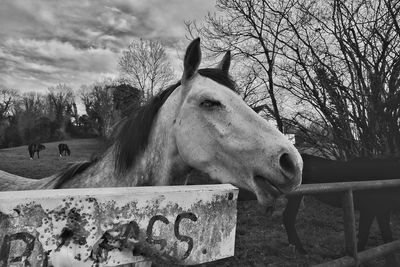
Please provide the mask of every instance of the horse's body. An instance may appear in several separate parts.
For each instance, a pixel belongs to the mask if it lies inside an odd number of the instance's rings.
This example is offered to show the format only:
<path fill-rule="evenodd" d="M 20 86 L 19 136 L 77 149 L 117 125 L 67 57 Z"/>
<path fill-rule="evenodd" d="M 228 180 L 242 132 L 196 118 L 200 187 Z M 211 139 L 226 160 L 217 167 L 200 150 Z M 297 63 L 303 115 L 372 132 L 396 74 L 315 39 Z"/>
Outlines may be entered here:
<path fill-rule="evenodd" d="M 271 205 L 276 197 L 295 189 L 301 182 L 302 159 L 296 149 L 280 132 L 258 115 L 234 92 L 235 86 L 228 74 L 230 62 L 229 51 L 216 69 L 198 69 L 201 57 L 199 38 L 188 46 L 184 60 L 184 71 L 181 81 L 165 90 L 135 112 L 127 117 L 120 127 L 114 142 L 101 157 L 94 161 L 75 164 L 63 172 L 40 180 L 35 180 L 9 175 L 0 175 L 0 190 L 15 190 L 90 187 L 120 187 L 154 185 L 184 184 L 186 175 L 192 171 L 197 170 L 222 183 L 231 183 L 241 188 L 246 188 L 255 194 L 260 204 L 267 206 Z"/>
<path fill-rule="evenodd" d="M 394 159 L 355 159 L 348 162 L 332 160 L 309 155 L 301 154 L 304 162 L 302 184 L 359 181 L 394 179 L 400 179 L 400 158 Z M 358 242 L 358 249 L 363 251 L 367 242 L 370 226 L 376 216 L 382 235 L 383 239 L 386 243 L 392 241 L 392 235 L 390 225 L 390 214 L 392 210 L 400 208 L 400 188 L 387 188 L 389 189 L 355 191 L 353 196 L 355 209 L 360 211 Z M 288 237 L 289 243 L 295 245 L 296 249 L 302 254 L 306 253 L 297 234 L 295 227 L 295 222 L 302 196 L 290 196 L 285 210 L 283 214 L 283 220 Z M 323 194 L 313 194 L 317 199 L 329 205 L 336 207 L 342 207 L 342 193 L 325 193 Z"/>
<path fill-rule="evenodd" d="M 63 143 L 61 143 L 58 145 L 59 153 L 60 157 L 64 156 L 68 156 L 66 155 L 70 156 L 71 152 L 67 144 Z"/>
<path fill-rule="evenodd" d="M 45 149 L 45 146 L 43 144 L 39 144 L 33 143 L 34 144 L 29 144 L 28 146 L 28 150 L 30 157 L 30 159 L 33 159 L 35 153 L 37 153 L 37 157 L 40 158 L 39 153 L 41 151 Z"/>

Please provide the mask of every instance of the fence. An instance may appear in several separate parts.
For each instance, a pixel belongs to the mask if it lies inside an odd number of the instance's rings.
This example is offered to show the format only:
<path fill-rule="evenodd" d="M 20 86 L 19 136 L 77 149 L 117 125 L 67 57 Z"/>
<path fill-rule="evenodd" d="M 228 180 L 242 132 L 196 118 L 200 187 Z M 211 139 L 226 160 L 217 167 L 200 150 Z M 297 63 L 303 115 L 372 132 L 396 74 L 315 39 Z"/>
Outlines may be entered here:
<path fill-rule="evenodd" d="M 143 262 L 148 258 L 187 265 L 198 264 L 233 256 L 236 225 L 236 204 L 238 189 L 230 185 L 204 185 L 200 186 L 179 186 L 115 188 L 70 189 L 0 192 L 0 266 L 45 266 L 89 266 L 100 262 L 104 266 L 113 266 L 135 262 Z M 64 257 L 68 254 L 73 257 Z"/>
<path fill-rule="evenodd" d="M 324 193 L 343 192 L 343 205 L 344 223 L 346 256 L 329 262 L 317 265 L 315 267 L 334 267 L 358 266 L 362 263 L 366 262 L 378 257 L 384 256 L 400 249 L 400 240 L 395 241 L 370 249 L 357 253 L 357 243 L 354 208 L 353 197 L 353 191 L 360 190 L 376 190 L 386 188 L 400 187 L 400 182 L 399 178 L 394 180 L 380 180 L 357 182 L 335 183 L 331 183 L 311 184 L 301 185 L 299 189 L 289 194 L 292 195 L 308 195 Z"/>
<path fill-rule="evenodd" d="M 7 192 L 0 192 L 0 266 L 47 266 L 67 249 L 75 254 L 69 266 L 91 266 L 97 262 L 101 262 L 106 266 L 113 266 L 127 263 L 144 261 L 143 256 L 186 265 L 199 264 L 233 256 L 236 225 L 236 203 L 238 192 L 236 188 L 230 185 L 205 185 L 197 186 L 74 189 Z M 371 259 L 389 254 L 400 249 L 400 239 L 362 252 L 357 253 L 355 220 L 353 198 L 353 191 L 400 187 L 400 180 L 380 180 L 363 182 L 331 183 L 303 185 L 290 195 L 303 194 L 316 194 L 334 192 L 343 192 L 343 203 L 346 252 L 347 256 L 318 266 L 356 266 Z M 128 249 L 120 250 L 121 245 Z"/>

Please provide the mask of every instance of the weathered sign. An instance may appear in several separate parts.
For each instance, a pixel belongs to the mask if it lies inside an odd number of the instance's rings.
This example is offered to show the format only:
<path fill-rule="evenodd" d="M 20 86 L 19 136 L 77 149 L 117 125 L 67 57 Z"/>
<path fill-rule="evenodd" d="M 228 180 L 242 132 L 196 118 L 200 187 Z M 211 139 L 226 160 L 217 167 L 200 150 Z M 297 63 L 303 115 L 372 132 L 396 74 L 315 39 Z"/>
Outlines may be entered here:
<path fill-rule="evenodd" d="M 237 189 L 230 185 L 204 185 L 198 186 L 141 187 L 125 188 L 60 189 L 54 190 L 0 192 L 0 266 L 91 266 L 96 263 L 102 266 L 114 266 L 127 263 L 143 261 L 144 257 L 151 260 L 189 265 L 202 263 L 233 256 L 236 225 L 236 211 Z"/>

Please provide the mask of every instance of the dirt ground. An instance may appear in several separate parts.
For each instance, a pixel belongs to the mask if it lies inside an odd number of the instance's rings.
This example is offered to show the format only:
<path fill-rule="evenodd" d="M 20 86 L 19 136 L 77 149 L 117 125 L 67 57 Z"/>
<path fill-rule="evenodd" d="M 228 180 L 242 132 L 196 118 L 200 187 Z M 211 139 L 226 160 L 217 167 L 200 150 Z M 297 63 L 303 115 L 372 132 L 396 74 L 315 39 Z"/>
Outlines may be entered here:
<path fill-rule="evenodd" d="M 273 215 L 269 217 L 255 201 L 244 201 L 238 203 L 238 218 L 236 236 L 235 256 L 230 258 L 207 264 L 201 266 L 263 266 L 276 267 L 287 266 L 294 267 L 311 266 L 344 256 L 344 238 L 342 214 L 341 209 L 332 208 L 308 196 L 305 201 L 305 205 L 299 213 L 296 226 L 300 237 L 306 250 L 308 251 L 308 255 L 304 256 L 296 254 L 288 244 L 286 234 L 282 224 L 281 214 L 284 208 L 285 201 L 282 199 Z M 26 177 L 37 178 L 44 177 L 58 171 L 70 162 L 90 159 L 91 154 L 101 147 L 99 141 L 92 139 L 79 139 L 81 140 L 65 141 L 72 150 L 71 157 L 58 158 L 57 142 L 46 144 L 46 150 L 41 152 L 41 159 L 29 160 L 27 146 L 0 150 L 0 169 Z M 383 243 L 382 242 L 376 222 L 374 222 L 369 240 L 368 246 L 372 247 Z M 398 212 L 392 215 L 392 229 L 395 239 L 400 239 L 400 213 Z M 366 267 L 384 266 L 384 261 L 380 259 L 362 265 Z M 400 254 L 396 254 L 399 262 L 400 262 Z"/>

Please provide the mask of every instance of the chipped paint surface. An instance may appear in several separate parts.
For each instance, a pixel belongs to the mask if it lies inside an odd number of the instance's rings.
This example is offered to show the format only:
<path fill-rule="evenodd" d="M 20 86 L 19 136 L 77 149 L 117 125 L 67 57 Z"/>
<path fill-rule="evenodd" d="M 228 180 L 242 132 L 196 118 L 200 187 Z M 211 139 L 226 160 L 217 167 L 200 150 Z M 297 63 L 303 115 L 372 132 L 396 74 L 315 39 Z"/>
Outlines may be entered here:
<path fill-rule="evenodd" d="M 237 189 L 230 185 L 214 185 L 210 186 L 184 186 L 133 188 L 42 190 L 36 191 L 0 192 L 0 266 L 23 266 L 29 264 L 33 266 L 92 266 L 94 262 L 104 266 L 114 266 L 126 263 L 144 261 L 142 256 L 157 262 L 171 262 L 188 265 L 202 263 L 233 256 L 236 225 L 236 211 Z"/>

